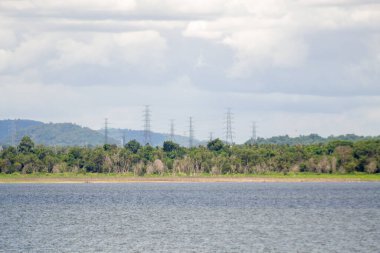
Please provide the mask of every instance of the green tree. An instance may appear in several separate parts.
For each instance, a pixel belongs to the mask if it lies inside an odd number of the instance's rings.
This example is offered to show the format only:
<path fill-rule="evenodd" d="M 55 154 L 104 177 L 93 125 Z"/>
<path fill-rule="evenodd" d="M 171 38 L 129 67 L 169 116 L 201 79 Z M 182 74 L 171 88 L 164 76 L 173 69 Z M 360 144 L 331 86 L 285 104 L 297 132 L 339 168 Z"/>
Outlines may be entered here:
<path fill-rule="evenodd" d="M 148 161 L 153 162 L 154 156 L 154 148 L 152 146 L 148 145 L 147 145 L 143 147 L 139 150 L 139 155 L 141 160 L 145 163 L 150 162 Z"/>
<path fill-rule="evenodd" d="M 180 149 L 180 146 L 178 144 L 171 141 L 165 141 L 163 144 L 163 148 L 164 152 L 170 152 Z"/>
<path fill-rule="evenodd" d="M 212 151 L 219 151 L 223 149 L 224 145 L 224 144 L 218 137 L 217 139 L 211 140 L 211 141 L 207 143 L 207 148 Z"/>
<path fill-rule="evenodd" d="M 133 153 L 136 154 L 141 148 L 141 144 L 135 140 L 132 140 L 128 142 L 125 146 L 125 148 L 129 150 Z"/>
<path fill-rule="evenodd" d="M 18 152 L 26 154 L 29 153 L 33 152 L 34 148 L 34 143 L 30 137 L 28 136 L 24 136 L 21 140 L 17 148 Z"/>

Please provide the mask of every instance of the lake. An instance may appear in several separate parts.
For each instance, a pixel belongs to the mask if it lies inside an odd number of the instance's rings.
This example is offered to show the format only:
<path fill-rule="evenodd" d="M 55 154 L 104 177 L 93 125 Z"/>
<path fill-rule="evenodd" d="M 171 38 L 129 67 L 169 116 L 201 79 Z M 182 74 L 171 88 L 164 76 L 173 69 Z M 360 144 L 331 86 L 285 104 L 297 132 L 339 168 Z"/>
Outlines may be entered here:
<path fill-rule="evenodd" d="M 0 184 L 0 252 L 380 252 L 380 183 L 366 183 L 146 183 L 104 184 Z"/>

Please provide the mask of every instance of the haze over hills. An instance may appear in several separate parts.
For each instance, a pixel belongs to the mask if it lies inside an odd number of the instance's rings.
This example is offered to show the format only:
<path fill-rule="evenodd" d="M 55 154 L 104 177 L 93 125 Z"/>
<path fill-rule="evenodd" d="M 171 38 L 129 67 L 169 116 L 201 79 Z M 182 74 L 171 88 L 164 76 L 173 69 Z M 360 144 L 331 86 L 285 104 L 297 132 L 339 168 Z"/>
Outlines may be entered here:
<path fill-rule="evenodd" d="M 104 144 L 104 129 L 96 130 L 70 123 L 44 123 L 39 121 L 19 119 L 17 120 L 0 120 L 0 145 L 14 145 L 18 143 L 24 135 L 30 136 L 35 143 L 51 146 L 95 146 Z M 288 145 L 325 143 L 329 141 L 338 140 L 343 140 L 354 141 L 366 139 L 380 139 L 380 136 L 373 137 L 369 136 L 359 136 L 351 134 L 336 136 L 330 136 L 326 138 L 320 136 L 316 134 L 310 134 L 297 137 L 281 136 L 276 136 L 268 138 L 257 138 L 255 143 L 260 144 L 273 144 Z M 108 144 L 114 144 L 121 145 L 125 136 L 124 141 L 127 142 L 134 139 L 143 144 L 144 130 L 118 129 L 110 128 L 108 131 Z M 168 134 L 151 132 L 152 146 L 162 146 L 163 142 L 169 139 Z M 187 146 L 189 141 L 188 137 L 175 135 L 174 141 L 182 146 Z M 194 140 L 194 145 L 205 145 L 207 141 Z M 249 139 L 246 143 L 250 143 Z"/>
<path fill-rule="evenodd" d="M 290 145 L 302 145 L 319 144 L 326 143 L 332 141 L 338 140 L 345 141 L 356 141 L 368 139 L 380 139 L 380 136 L 359 136 L 354 134 L 350 134 L 335 136 L 329 136 L 325 138 L 320 136 L 317 134 L 311 134 L 309 135 L 303 135 L 296 137 L 291 137 L 287 135 L 281 136 L 276 136 L 268 138 L 258 138 L 254 143 L 261 144 L 267 144 Z M 249 140 L 245 143 L 251 143 L 251 140 Z"/>
<path fill-rule="evenodd" d="M 112 139 L 117 140 L 118 144 L 121 144 L 123 141 L 123 135 L 125 138 L 125 142 L 127 142 L 131 140 L 136 140 L 142 144 L 144 144 L 144 132 L 143 130 L 121 129 L 110 128 L 109 130 L 108 128 L 108 134 Z M 168 140 L 170 139 L 168 134 L 162 133 L 151 132 L 151 136 L 152 146 L 162 146 L 164 141 Z M 173 141 L 181 145 L 182 146 L 188 146 L 189 140 L 189 138 L 185 136 L 175 135 Z M 194 140 L 194 145 L 197 145 L 201 143 L 200 141 L 196 140 Z M 102 134 L 104 137 L 104 129 L 101 129 L 97 131 Z"/>
<path fill-rule="evenodd" d="M 0 120 L 0 145 L 6 145 L 17 144 L 21 139 L 22 137 L 27 135 L 31 137 L 35 143 L 51 146 L 55 145 L 60 146 L 83 146 L 88 145 L 95 146 L 104 144 L 104 129 L 96 130 L 70 123 L 46 123 L 30 120 L 19 120 Z M 110 128 L 108 131 L 108 144 L 114 144 L 121 145 L 123 136 L 124 134 L 126 143 L 134 138 L 142 144 L 143 144 L 143 130 L 119 129 L 114 129 Z M 168 139 L 168 135 L 166 134 L 151 132 L 152 146 L 158 146 L 162 145 L 164 141 Z M 177 143 L 184 146 L 188 145 L 188 138 L 183 136 L 176 135 L 174 138 Z M 199 144 L 199 141 L 195 140 L 195 144 Z"/>
<path fill-rule="evenodd" d="M 72 146 L 95 145 L 102 145 L 104 141 L 104 136 L 100 133 L 89 128 L 70 123 L 45 123 L 37 121 L 27 120 L 2 120 L 0 123 L 0 143 L 4 145 L 10 145 L 19 142 L 23 136 L 30 136 L 35 143 L 51 146 L 55 145 L 60 146 Z M 116 143 L 118 142 L 110 137 L 109 142 L 112 143 Z"/>
<path fill-rule="evenodd" d="M 30 120 L 0 120 L 0 143 L 4 144 L 8 144 L 12 142 L 12 132 L 17 131 L 17 129 L 26 129 L 26 128 L 39 126 L 45 124 L 42 122 Z M 14 141 L 19 141 L 19 138 L 15 138 L 18 139 Z"/>

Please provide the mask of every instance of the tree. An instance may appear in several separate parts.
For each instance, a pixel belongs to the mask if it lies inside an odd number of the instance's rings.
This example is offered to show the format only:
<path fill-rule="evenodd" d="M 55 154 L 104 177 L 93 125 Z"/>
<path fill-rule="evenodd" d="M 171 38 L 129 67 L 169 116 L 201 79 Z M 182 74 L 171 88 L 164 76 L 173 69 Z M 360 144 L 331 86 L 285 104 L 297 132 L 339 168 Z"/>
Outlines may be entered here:
<path fill-rule="evenodd" d="M 148 145 L 145 146 L 139 150 L 139 155 L 141 160 L 143 160 L 146 164 L 149 160 L 150 161 L 152 162 L 154 157 L 154 148 L 152 146 Z"/>
<path fill-rule="evenodd" d="M 164 152 L 170 152 L 175 151 L 181 148 L 180 147 L 178 144 L 171 141 L 165 141 L 163 144 L 163 148 Z"/>
<path fill-rule="evenodd" d="M 350 146 L 337 146 L 334 151 L 335 156 L 337 157 L 341 172 L 346 172 L 350 173 L 354 171 L 357 165 L 358 165 L 356 160 L 354 159 L 353 154 L 353 148 Z"/>
<path fill-rule="evenodd" d="M 132 140 L 128 142 L 125 146 L 125 148 L 129 150 L 133 153 L 136 154 L 139 150 L 140 148 L 141 150 L 141 146 L 140 143 L 135 140 Z"/>
<path fill-rule="evenodd" d="M 164 151 L 167 158 L 174 159 L 181 157 L 183 157 L 183 156 L 185 152 L 183 148 L 178 145 L 178 144 L 171 141 L 165 141 L 163 145 L 163 149 L 162 150 Z"/>
<path fill-rule="evenodd" d="M 69 172 L 93 172 L 102 173 L 113 172 L 117 173 L 134 172 L 136 176 L 148 173 L 161 174 L 165 172 L 180 173 L 191 175 L 204 172 L 213 174 L 240 173 L 292 172 L 341 173 L 361 172 L 380 173 L 380 139 L 375 139 L 351 142 L 352 141 L 334 141 L 323 144 L 294 145 L 260 144 L 250 146 L 244 145 L 235 145 L 231 147 L 218 139 L 208 142 L 207 147 L 201 146 L 189 149 L 181 146 L 171 141 L 165 141 L 163 147 L 142 146 L 135 140 L 128 142 L 124 148 L 119 148 L 115 145 L 106 145 L 93 148 L 85 147 L 51 147 L 34 144 L 30 137 L 25 136 L 16 148 L 12 147 L 6 147 L 0 151 L 0 172 L 4 173 Z"/>
<path fill-rule="evenodd" d="M 113 144 L 105 144 L 104 143 L 103 148 L 105 151 L 109 151 L 117 149 L 117 145 Z"/>
<path fill-rule="evenodd" d="M 34 147 L 34 143 L 29 136 L 24 136 L 21 140 L 17 148 L 18 152 L 26 154 L 29 153 L 33 152 Z"/>
<path fill-rule="evenodd" d="M 217 139 L 211 140 L 211 141 L 207 143 L 207 148 L 212 151 L 219 151 L 224 148 L 224 144 L 218 137 Z"/>

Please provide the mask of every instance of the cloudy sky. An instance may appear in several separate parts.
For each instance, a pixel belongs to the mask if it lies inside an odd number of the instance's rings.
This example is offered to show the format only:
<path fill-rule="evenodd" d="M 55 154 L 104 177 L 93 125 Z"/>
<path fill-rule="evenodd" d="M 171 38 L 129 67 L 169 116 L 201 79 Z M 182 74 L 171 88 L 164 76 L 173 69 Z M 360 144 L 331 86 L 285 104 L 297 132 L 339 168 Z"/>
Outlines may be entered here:
<path fill-rule="evenodd" d="M 105 117 L 109 118 L 112 127 L 139 129 L 143 127 L 142 114 L 145 104 L 152 106 L 152 131 L 169 132 L 170 119 L 175 119 L 176 134 L 188 132 L 188 116 L 194 117 L 195 135 L 198 139 L 208 138 L 209 131 L 222 138 L 226 108 L 231 107 L 234 114 L 233 126 L 237 143 L 250 138 L 252 120 L 256 121 L 258 136 L 266 137 L 283 134 L 293 135 L 316 133 L 324 136 L 351 133 L 370 135 L 380 135 L 380 0 L 374 0 L 130 0 L 0 0 L 0 118 L 25 118 L 51 122 L 73 122 L 96 129 L 101 128 Z"/>

